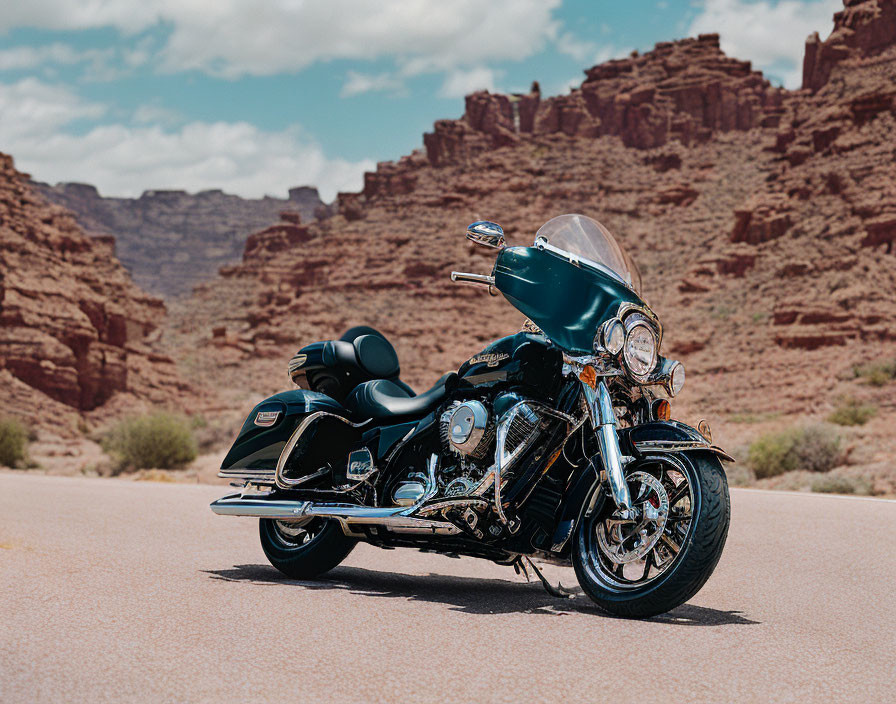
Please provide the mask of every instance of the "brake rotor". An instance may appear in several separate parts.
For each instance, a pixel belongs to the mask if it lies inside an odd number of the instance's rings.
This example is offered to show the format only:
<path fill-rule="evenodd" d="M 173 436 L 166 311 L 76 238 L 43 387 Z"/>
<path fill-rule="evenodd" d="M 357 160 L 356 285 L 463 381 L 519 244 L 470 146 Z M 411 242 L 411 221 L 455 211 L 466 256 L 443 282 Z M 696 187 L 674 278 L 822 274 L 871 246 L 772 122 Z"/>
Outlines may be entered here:
<path fill-rule="evenodd" d="M 599 547 L 609 560 L 616 564 L 626 564 L 644 558 L 662 537 L 669 514 L 669 497 L 660 480 L 647 472 L 635 472 L 625 478 L 630 488 L 640 486 L 633 500 L 634 518 L 619 509 L 597 525 L 596 532 Z"/>

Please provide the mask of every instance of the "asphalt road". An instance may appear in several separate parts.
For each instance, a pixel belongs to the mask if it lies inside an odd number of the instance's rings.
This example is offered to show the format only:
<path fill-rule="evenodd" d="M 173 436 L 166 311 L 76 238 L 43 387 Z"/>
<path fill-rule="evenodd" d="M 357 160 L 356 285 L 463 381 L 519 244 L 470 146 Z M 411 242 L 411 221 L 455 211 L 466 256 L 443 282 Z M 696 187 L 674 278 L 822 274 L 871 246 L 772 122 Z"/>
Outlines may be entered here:
<path fill-rule="evenodd" d="M 317 583 L 289 581 L 268 565 L 258 543 L 255 520 L 214 516 L 206 506 L 226 488 L 112 480 L 59 478 L 0 472 L 0 702 L 245 701 L 431 701 L 482 702 L 581 701 L 596 702 L 893 701 L 896 642 L 896 502 L 734 490 L 732 526 L 726 551 L 710 582 L 691 602 L 662 617 L 640 622 L 605 617 L 580 593 L 571 600 L 556 600 L 509 569 L 473 559 L 452 559 L 406 550 L 385 551 L 362 545 L 326 579 Z M 548 576 L 574 586 L 571 568 L 547 567 Z"/>

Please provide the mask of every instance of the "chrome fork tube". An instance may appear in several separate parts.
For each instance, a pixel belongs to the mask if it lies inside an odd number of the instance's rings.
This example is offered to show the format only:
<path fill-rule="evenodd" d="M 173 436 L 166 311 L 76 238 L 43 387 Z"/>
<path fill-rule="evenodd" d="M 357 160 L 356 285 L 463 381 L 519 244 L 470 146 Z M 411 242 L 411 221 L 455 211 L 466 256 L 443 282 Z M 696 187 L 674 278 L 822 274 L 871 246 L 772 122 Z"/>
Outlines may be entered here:
<path fill-rule="evenodd" d="M 609 393 L 604 382 L 600 381 L 595 389 L 583 381 L 582 386 L 592 423 L 597 435 L 603 469 L 606 473 L 613 499 L 618 508 L 627 510 L 632 507 L 629 489 L 624 477 L 624 465 L 616 428 L 616 419 Z"/>

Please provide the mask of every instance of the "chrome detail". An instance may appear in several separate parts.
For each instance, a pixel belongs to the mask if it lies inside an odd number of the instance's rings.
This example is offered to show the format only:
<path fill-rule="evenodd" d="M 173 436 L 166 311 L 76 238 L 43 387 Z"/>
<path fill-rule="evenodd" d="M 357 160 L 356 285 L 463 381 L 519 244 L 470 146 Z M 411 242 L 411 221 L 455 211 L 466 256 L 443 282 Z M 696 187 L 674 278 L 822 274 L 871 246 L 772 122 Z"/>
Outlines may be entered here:
<path fill-rule="evenodd" d="M 466 238 L 479 245 L 501 250 L 505 247 L 505 241 L 503 228 L 499 224 L 488 221 L 476 221 L 468 226 L 466 233 Z"/>
<path fill-rule="evenodd" d="M 646 501 L 640 505 L 640 511 L 631 515 L 633 511 L 617 511 L 608 519 L 599 524 L 597 530 L 598 545 L 609 560 L 618 565 L 628 563 L 643 558 L 651 551 L 662 536 L 669 513 L 669 496 L 659 479 L 645 472 L 635 472 L 628 476 L 628 481 L 640 482 L 641 486 L 638 498 L 645 496 L 645 487 L 657 495 L 657 507 Z M 624 525 L 635 523 L 627 536 L 623 536 L 622 531 Z M 637 543 L 629 549 L 625 549 L 624 544 L 634 536 Z"/>
<path fill-rule="evenodd" d="M 219 478 L 232 479 L 239 479 L 258 483 L 271 484 L 275 483 L 275 469 L 265 469 L 233 468 L 225 469 L 221 468 L 217 475 Z"/>
<path fill-rule="evenodd" d="M 293 356 L 288 364 L 288 374 L 290 378 L 295 384 L 301 388 L 308 388 L 306 372 L 302 367 L 307 361 L 307 354 L 297 354 Z"/>
<path fill-rule="evenodd" d="M 656 367 L 658 358 L 658 342 L 655 330 L 644 320 L 630 316 L 625 321 L 626 333 L 623 348 L 623 358 L 626 370 L 635 380 L 643 382 L 647 380 Z M 630 350 L 630 344 L 634 335 L 639 328 L 645 330 L 652 344 L 651 357 L 646 371 L 638 372 L 633 367 L 633 361 L 648 364 L 639 359 Z"/>
<path fill-rule="evenodd" d="M 446 487 L 443 492 L 443 496 L 450 498 L 464 497 L 471 493 L 477 484 L 470 478 L 465 476 L 453 479 Z"/>
<path fill-rule="evenodd" d="M 700 434 L 705 438 L 708 443 L 712 444 L 712 432 L 709 424 L 706 419 L 701 419 L 697 425 L 697 429 Z"/>
<path fill-rule="evenodd" d="M 291 479 L 283 477 L 283 472 L 287 460 L 301 436 L 312 422 L 322 417 L 329 416 L 336 418 L 348 425 L 355 427 L 359 427 L 369 422 L 353 423 L 339 415 L 324 411 L 318 411 L 308 415 L 299 425 L 290 437 L 280 454 L 275 470 L 275 484 L 282 489 L 287 489 L 307 481 L 310 477 L 306 476 L 298 479 Z"/>
<path fill-rule="evenodd" d="M 624 285 L 628 288 L 634 290 L 632 282 L 623 278 L 612 269 L 602 264 L 587 258 L 579 256 L 550 244 L 544 237 L 536 237 L 534 243 L 534 247 L 540 250 L 549 252 L 566 260 L 571 264 L 578 267 L 584 265 L 606 274 Z"/>
<path fill-rule="evenodd" d="M 376 471 L 371 452 L 366 448 L 362 448 L 351 452 L 348 457 L 346 474 L 347 480 L 358 481 L 363 481 Z"/>
<path fill-rule="evenodd" d="M 454 403 L 441 415 L 440 422 L 442 438 L 446 445 L 462 456 L 470 456 L 480 459 L 490 443 L 493 435 L 489 426 L 490 415 L 484 404 L 475 400 L 459 403 Z"/>
<path fill-rule="evenodd" d="M 480 274 L 452 271 L 451 274 L 451 282 L 464 283 L 487 286 L 491 295 L 497 296 L 498 292 L 495 288 L 495 278 L 492 276 Z"/>
<path fill-rule="evenodd" d="M 658 317 L 649 307 L 630 302 L 622 302 L 619 306 L 616 312 L 616 317 L 621 319 L 624 323 L 627 317 L 634 313 L 641 314 L 651 322 L 657 328 L 657 346 L 658 352 L 661 347 L 663 336 L 663 327 Z"/>
<path fill-rule="evenodd" d="M 392 497 L 394 504 L 401 506 L 411 506 L 418 502 L 425 492 L 425 485 L 419 482 L 406 482 L 399 485 L 395 490 Z"/>
<path fill-rule="evenodd" d="M 673 398 L 682 390 L 685 383 L 686 377 L 685 366 L 681 363 L 676 361 L 672 366 L 667 386 L 667 390 Z"/>
<path fill-rule="evenodd" d="M 597 389 L 593 389 L 583 381 L 582 387 L 593 426 L 597 434 L 601 458 L 602 468 L 606 473 L 612 496 L 617 506 L 622 509 L 631 509 L 632 503 L 624 473 L 624 462 L 619 443 L 616 427 L 616 418 L 610 395 L 604 382 L 597 383 Z"/>
<path fill-rule="evenodd" d="M 521 332 L 525 332 L 544 335 L 544 332 L 531 320 L 527 318 L 522 325 Z"/>
<path fill-rule="evenodd" d="M 537 435 L 541 420 L 532 407 L 528 402 L 522 401 L 511 407 L 498 422 L 496 437 L 495 459 L 492 471 L 494 486 L 494 505 L 500 521 L 504 524 L 508 523 L 501 500 L 501 489 L 502 475 L 506 470 L 532 442 Z"/>
<path fill-rule="evenodd" d="M 635 496 L 634 508 L 627 511 L 616 510 L 593 518 L 582 528 L 587 558 L 582 566 L 590 577 L 615 592 L 638 589 L 666 574 L 676 560 L 688 538 L 693 520 L 693 488 L 688 471 L 678 458 L 668 455 L 648 455 L 643 458 L 646 462 L 645 470 L 659 466 L 659 472 L 639 470 L 632 472 L 628 478 Z"/>
<path fill-rule="evenodd" d="M 270 427 L 276 423 L 282 411 L 259 411 L 256 415 L 254 422 L 255 425 L 261 427 Z"/>
<path fill-rule="evenodd" d="M 605 351 L 614 356 L 620 353 L 625 343 L 625 328 L 622 322 L 619 318 L 614 317 L 604 321 L 599 328 L 594 343 L 594 351 L 597 352 Z"/>
<path fill-rule="evenodd" d="M 579 377 L 585 366 L 592 366 L 595 370 L 597 376 L 609 377 L 624 376 L 625 372 L 614 365 L 613 361 L 604 357 L 589 355 L 574 356 L 563 353 L 563 365 L 561 371 L 562 375 Z"/>
<path fill-rule="evenodd" d="M 212 503 L 211 508 L 215 514 L 269 518 L 285 521 L 301 521 L 305 519 L 318 517 L 339 520 L 345 532 L 349 533 L 351 526 L 364 524 L 382 526 L 395 532 L 455 535 L 461 530 L 449 522 L 417 518 L 413 514 L 427 502 L 437 492 L 436 475 L 438 456 L 434 453 L 429 460 L 426 479 L 427 485 L 421 498 L 413 506 L 383 508 L 344 504 L 316 504 L 310 501 L 273 500 L 265 498 L 247 497 L 237 494 L 226 496 Z"/>
<path fill-rule="evenodd" d="M 650 440 L 648 441 L 633 442 L 636 449 L 641 452 L 655 452 L 672 453 L 691 450 L 706 450 L 729 462 L 734 463 L 736 460 L 720 447 L 712 445 L 708 442 L 699 440 L 689 441 Z"/>
<path fill-rule="evenodd" d="M 415 515 L 422 516 L 444 511 L 448 509 L 465 506 L 472 507 L 486 508 L 489 504 L 487 500 L 480 498 L 455 498 L 453 499 L 439 501 L 420 508 Z"/>

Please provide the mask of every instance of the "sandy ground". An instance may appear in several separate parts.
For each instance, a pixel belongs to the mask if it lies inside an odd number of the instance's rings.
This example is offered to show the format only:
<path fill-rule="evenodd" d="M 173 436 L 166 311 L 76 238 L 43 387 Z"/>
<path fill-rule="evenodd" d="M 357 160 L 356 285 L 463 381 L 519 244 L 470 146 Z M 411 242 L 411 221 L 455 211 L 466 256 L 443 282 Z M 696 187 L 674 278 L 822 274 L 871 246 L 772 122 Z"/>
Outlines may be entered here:
<path fill-rule="evenodd" d="M 362 545 L 322 582 L 288 581 L 267 564 L 259 546 L 255 521 L 214 516 L 206 505 L 224 491 L 221 487 L 0 473 L 0 702 L 244 701 L 491 701 L 740 702 L 889 701 L 892 693 L 896 622 L 896 503 L 883 500 L 732 490 L 733 518 L 727 549 L 712 579 L 689 604 L 649 621 L 622 621 L 598 613 L 581 593 L 571 600 L 557 600 L 508 569 L 473 559 L 452 559 L 406 550 L 385 551 Z M 572 569 L 546 567 L 549 577 L 574 585 Z"/>

